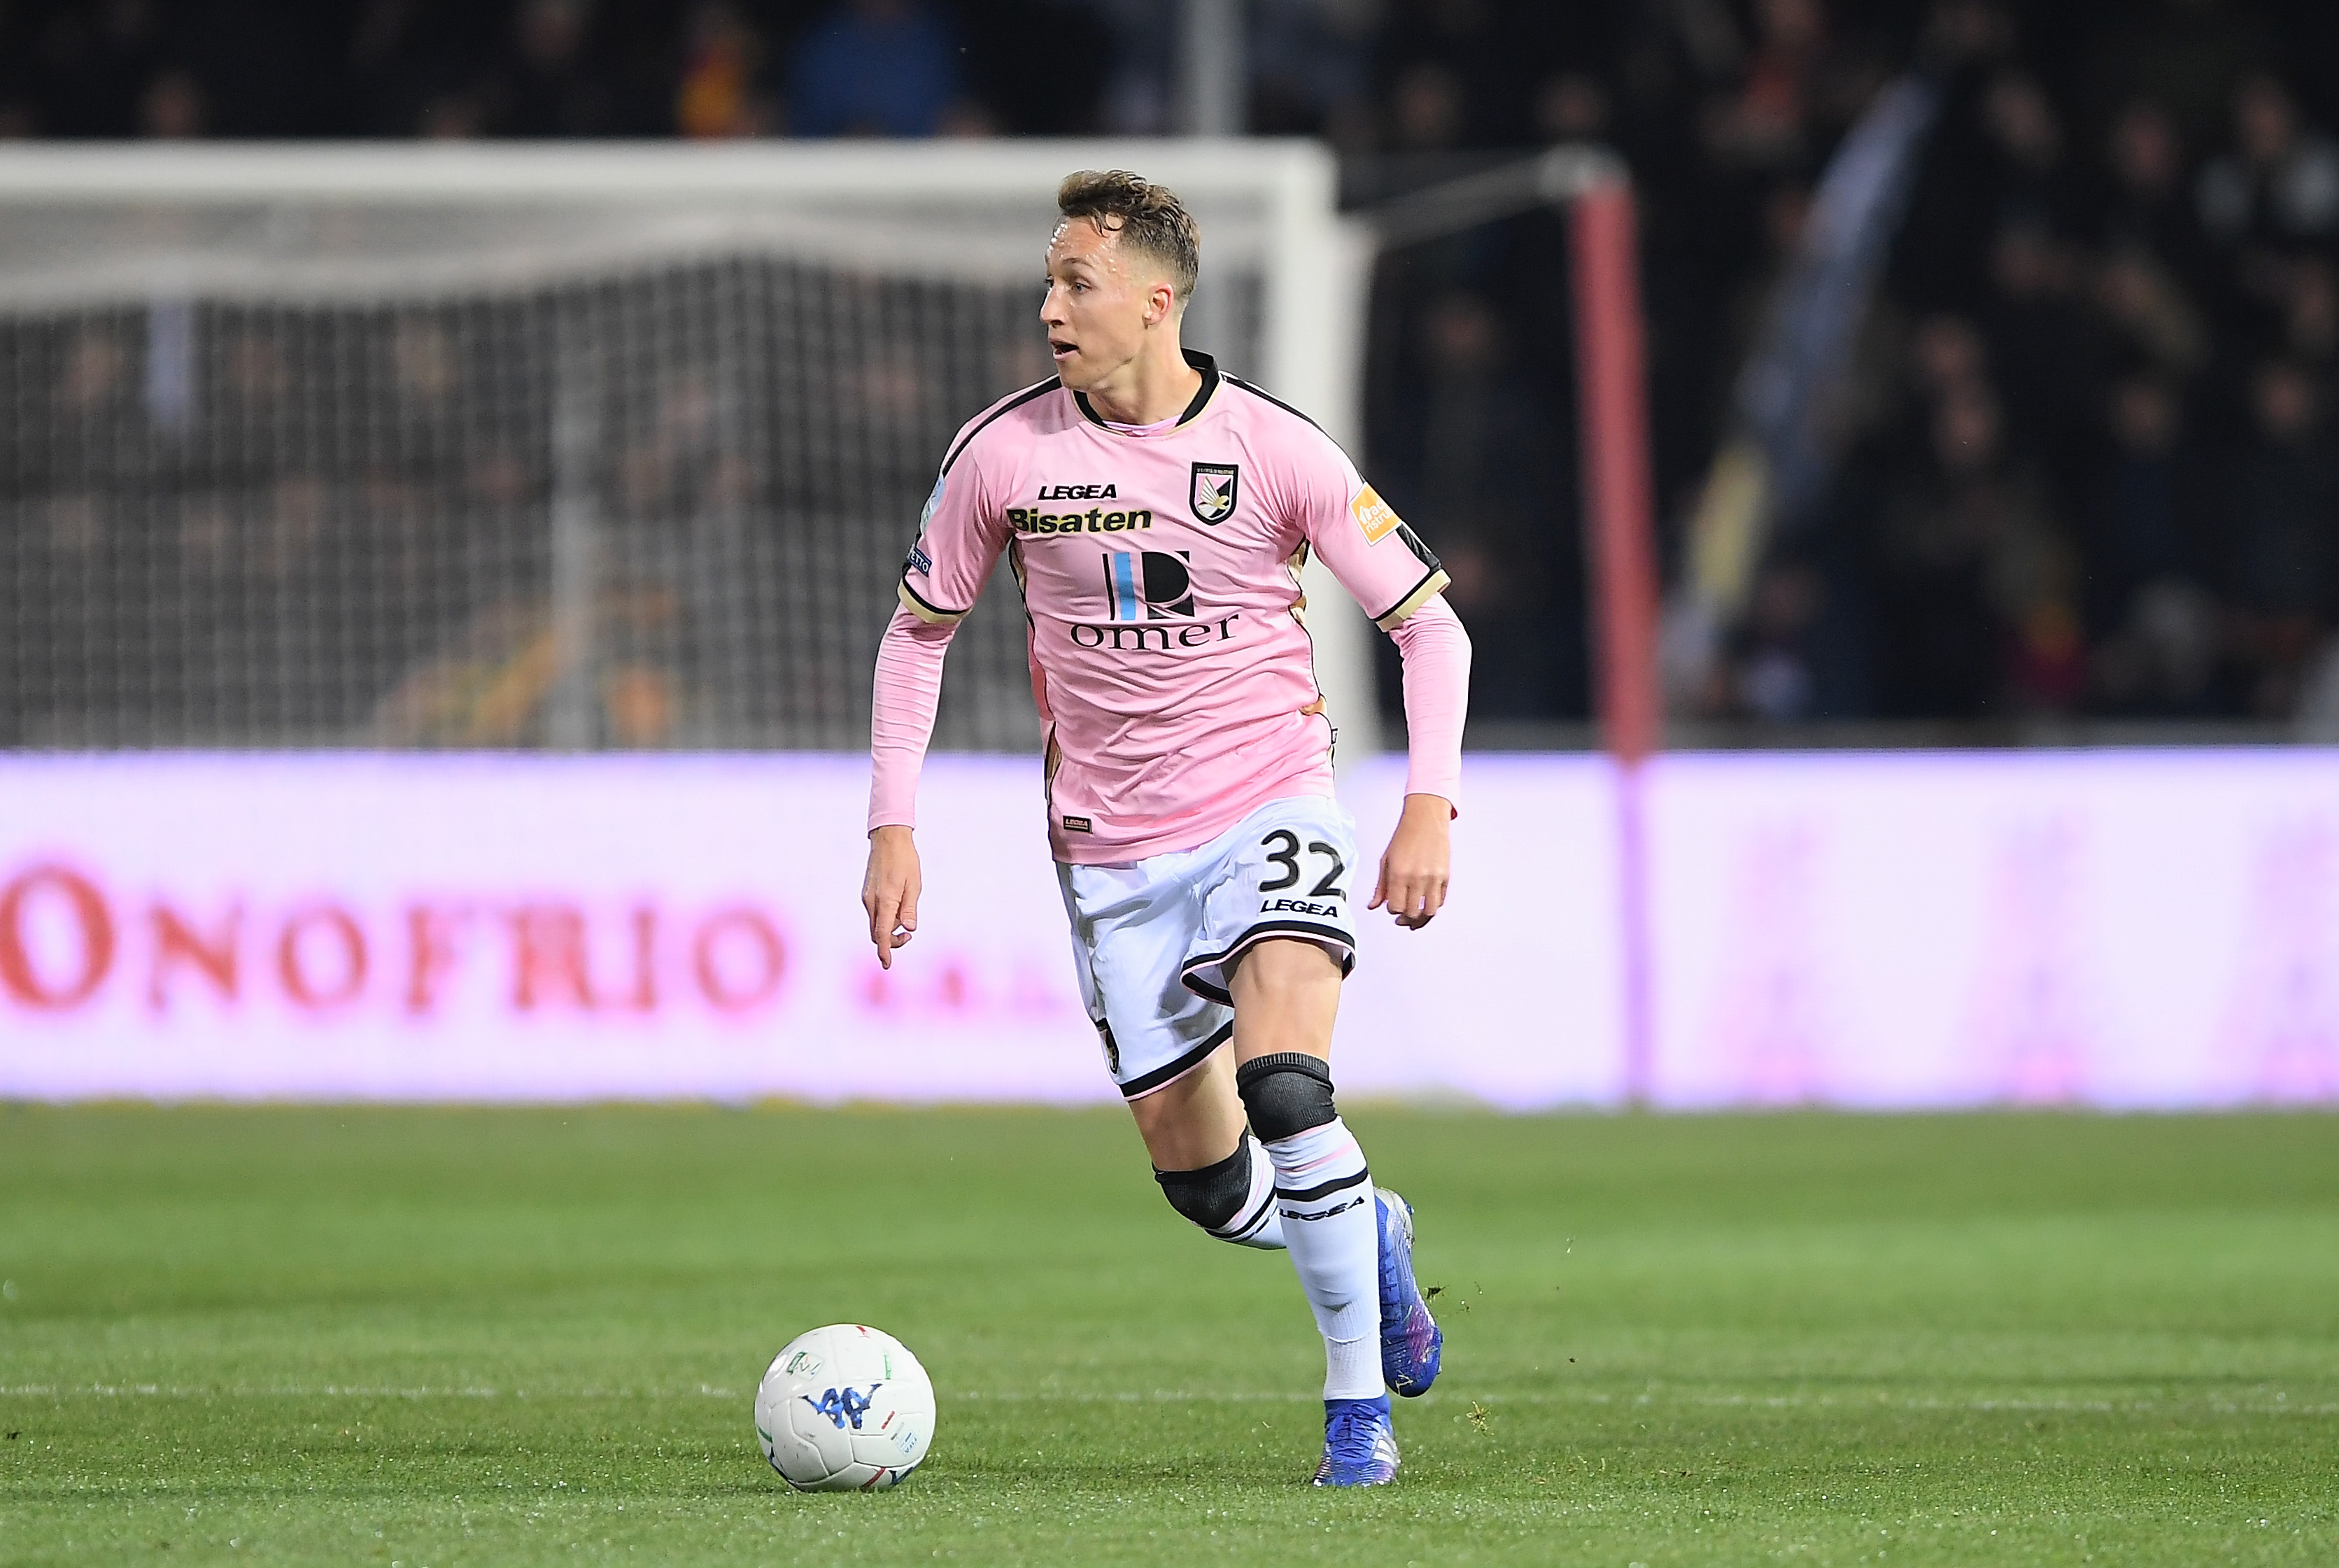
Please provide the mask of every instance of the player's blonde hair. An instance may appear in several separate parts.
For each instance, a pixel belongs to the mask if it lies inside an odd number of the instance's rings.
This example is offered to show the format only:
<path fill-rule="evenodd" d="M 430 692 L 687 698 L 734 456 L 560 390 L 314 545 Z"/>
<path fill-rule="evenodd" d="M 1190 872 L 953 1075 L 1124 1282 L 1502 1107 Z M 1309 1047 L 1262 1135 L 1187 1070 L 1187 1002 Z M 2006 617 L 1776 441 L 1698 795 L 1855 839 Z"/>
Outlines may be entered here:
<path fill-rule="evenodd" d="M 1121 246 L 1138 249 L 1166 267 L 1181 308 L 1192 292 L 1199 272 L 1199 232 L 1198 224 L 1175 192 L 1126 170 L 1083 170 L 1067 176 L 1058 187 L 1059 212 L 1066 220 L 1088 219 L 1100 233 L 1119 232 Z"/>

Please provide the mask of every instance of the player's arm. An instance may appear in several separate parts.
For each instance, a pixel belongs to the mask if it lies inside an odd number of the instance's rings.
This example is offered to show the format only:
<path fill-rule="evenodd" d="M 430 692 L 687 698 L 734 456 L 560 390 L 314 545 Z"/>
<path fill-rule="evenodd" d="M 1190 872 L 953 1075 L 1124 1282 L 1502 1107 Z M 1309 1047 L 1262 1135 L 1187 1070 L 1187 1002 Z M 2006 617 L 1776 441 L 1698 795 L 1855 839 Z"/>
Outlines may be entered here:
<path fill-rule="evenodd" d="M 1435 917 L 1446 900 L 1450 882 L 1450 822 L 1458 812 L 1461 738 L 1467 707 L 1470 642 L 1461 623 L 1441 595 L 1449 579 L 1436 558 L 1327 441 L 1327 457 L 1310 484 L 1308 536 L 1328 567 L 1398 646 L 1403 665 L 1403 695 L 1408 732 L 1408 779 L 1400 821 L 1382 858 L 1369 908 L 1387 907 L 1401 926 L 1418 929 Z"/>
<path fill-rule="evenodd" d="M 869 835 L 870 849 L 862 897 L 881 965 L 889 969 L 893 951 L 908 943 L 916 928 L 923 874 L 913 836 L 915 785 L 937 711 L 943 663 L 955 624 L 922 623 L 905 610 L 897 610 L 881 640 L 875 676 L 872 729 L 873 779 Z"/>
<path fill-rule="evenodd" d="M 1369 909 L 1387 905 L 1401 924 L 1417 929 L 1434 917 L 1446 898 L 1450 874 L 1450 822 L 1457 813 L 1461 735 L 1466 714 L 1470 644 L 1461 622 L 1439 593 L 1434 592 L 1389 631 L 1400 650 L 1409 750 L 1407 787 L 1400 820 L 1383 857 Z"/>
<path fill-rule="evenodd" d="M 899 604 L 880 642 L 873 697 L 870 851 L 862 899 L 881 965 L 890 969 L 893 952 L 909 942 L 916 928 L 923 874 L 913 836 L 916 785 L 936 715 L 947 648 L 959 623 L 972 606 L 1003 546 L 1005 536 L 989 526 L 979 463 L 964 453 L 937 483 L 898 587 Z"/>

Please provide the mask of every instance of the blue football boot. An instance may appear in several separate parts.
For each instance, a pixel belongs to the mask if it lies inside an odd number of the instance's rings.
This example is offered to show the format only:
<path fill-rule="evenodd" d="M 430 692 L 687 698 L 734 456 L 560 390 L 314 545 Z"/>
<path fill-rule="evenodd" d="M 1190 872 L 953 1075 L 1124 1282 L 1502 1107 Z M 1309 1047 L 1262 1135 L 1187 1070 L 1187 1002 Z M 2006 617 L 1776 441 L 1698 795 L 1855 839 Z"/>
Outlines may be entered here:
<path fill-rule="evenodd" d="M 1383 1484 L 1394 1481 L 1400 1459 L 1393 1434 L 1389 1397 L 1385 1394 L 1370 1399 L 1326 1399 L 1326 1447 L 1312 1484 L 1318 1486 L 1353 1487 Z"/>
<path fill-rule="evenodd" d="M 1375 1188 L 1378 1238 L 1378 1283 L 1380 1304 L 1380 1341 L 1384 1380 L 1389 1388 L 1403 1396 L 1419 1396 L 1430 1388 L 1440 1371 L 1443 1337 L 1418 1287 L 1412 1264 L 1414 1225 L 1410 1206 L 1390 1188 Z"/>

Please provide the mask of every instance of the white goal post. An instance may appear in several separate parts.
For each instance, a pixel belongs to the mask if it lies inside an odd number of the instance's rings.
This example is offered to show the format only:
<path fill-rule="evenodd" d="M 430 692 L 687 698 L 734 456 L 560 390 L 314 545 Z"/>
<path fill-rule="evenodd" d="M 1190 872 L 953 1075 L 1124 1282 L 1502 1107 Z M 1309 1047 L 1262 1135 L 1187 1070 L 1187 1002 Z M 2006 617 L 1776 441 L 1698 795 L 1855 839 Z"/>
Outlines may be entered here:
<path fill-rule="evenodd" d="M 1032 361 L 1039 262 L 1061 177 L 1079 167 L 1130 167 L 1180 191 L 1204 228 L 1203 270 L 1185 334 L 1358 449 L 1367 239 L 1337 215 L 1334 161 L 1315 143 L 1245 141 L 34 146 L 0 148 L 0 397 L 42 412 L 0 439 L 0 500 L 17 554 L 0 562 L 28 601 L 134 600 L 135 633 L 51 653 L 50 676 L 20 676 L 12 744 L 686 744 L 849 746 L 866 722 L 866 665 L 892 590 L 872 576 L 900 557 L 945 434 Z M 1369 624 L 1316 568 L 1307 581 L 1321 681 L 1348 756 L 1379 749 Z M 1012 625 L 936 745 L 1015 745 L 1006 643 L 1021 656 Z M 303 583 L 318 597 L 313 627 L 258 625 L 303 606 Z"/>

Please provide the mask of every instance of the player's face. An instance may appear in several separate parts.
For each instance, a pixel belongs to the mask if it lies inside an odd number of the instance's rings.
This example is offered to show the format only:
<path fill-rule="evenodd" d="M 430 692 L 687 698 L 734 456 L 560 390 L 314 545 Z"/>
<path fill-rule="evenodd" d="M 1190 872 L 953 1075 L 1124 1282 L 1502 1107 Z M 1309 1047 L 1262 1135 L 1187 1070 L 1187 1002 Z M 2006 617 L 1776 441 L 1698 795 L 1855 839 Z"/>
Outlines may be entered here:
<path fill-rule="evenodd" d="M 1147 330 L 1166 313 L 1171 297 L 1166 285 L 1141 256 L 1123 256 L 1118 231 L 1101 232 L 1087 219 L 1061 223 L 1046 254 L 1048 288 L 1040 311 L 1062 384 L 1077 391 L 1093 389 L 1137 359 L 1145 347 Z"/>

